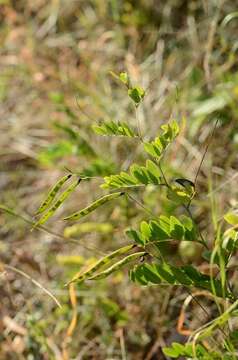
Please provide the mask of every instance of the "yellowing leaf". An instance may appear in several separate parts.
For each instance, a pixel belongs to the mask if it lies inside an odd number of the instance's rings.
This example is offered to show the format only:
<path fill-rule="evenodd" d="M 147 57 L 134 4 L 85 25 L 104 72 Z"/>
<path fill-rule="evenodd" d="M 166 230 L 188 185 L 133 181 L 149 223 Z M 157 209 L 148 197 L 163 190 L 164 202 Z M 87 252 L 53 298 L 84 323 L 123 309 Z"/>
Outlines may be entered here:
<path fill-rule="evenodd" d="M 226 215 L 225 213 L 224 220 L 231 225 L 236 226 L 234 225 L 238 225 L 238 215 L 233 212 L 228 212 Z"/>

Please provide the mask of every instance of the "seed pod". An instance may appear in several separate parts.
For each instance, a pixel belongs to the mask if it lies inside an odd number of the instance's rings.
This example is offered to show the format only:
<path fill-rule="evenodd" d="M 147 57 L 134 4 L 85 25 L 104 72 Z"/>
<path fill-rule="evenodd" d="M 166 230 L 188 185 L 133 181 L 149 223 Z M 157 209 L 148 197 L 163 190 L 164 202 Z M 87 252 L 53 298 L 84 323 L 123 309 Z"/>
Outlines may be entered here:
<path fill-rule="evenodd" d="M 91 277 L 89 277 L 89 280 L 97 280 L 105 278 L 111 274 L 112 273 L 119 270 L 125 265 L 130 262 L 136 259 L 145 255 L 146 255 L 146 252 L 139 252 L 129 255 L 111 266 L 107 269 Z"/>
<path fill-rule="evenodd" d="M 67 180 L 71 178 L 72 174 L 68 174 L 70 175 L 67 175 L 58 180 L 56 183 L 49 192 L 46 198 L 42 203 L 36 213 L 36 215 L 41 213 L 45 211 L 50 205 L 59 191 Z"/>
<path fill-rule="evenodd" d="M 113 252 L 98 260 L 95 265 L 94 265 L 88 270 L 87 270 L 83 273 L 80 272 L 75 275 L 72 279 L 72 280 L 67 283 L 66 285 L 68 285 L 73 282 L 81 282 L 85 280 L 87 278 L 93 275 L 93 273 L 103 266 L 107 264 L 113 259 L 116 257 L 126 253 L 136 246 L 133 244 L 130 245 L 126 246 L 116 250 Z"/>
<path fill-rule="evenodd" d="M 72 214 L 63 219 L 65 220 L 78 220 L 92 212 L 104 204 L 109 201 L 117 198 L 125 194 L 123 193 L 125 192 L 117 192 L 113 193 L 106 195 L 92 203 L 92 204 L 83 209 L 78 212 Z"/>
<path fill-rule="evenodd" d="M 38 226 L 42 225 L 52 216 L 53 216 L 56 211 L 63 203 L 69 196 L 74 190 L 77 187 L 81 180 L 81 178 L 78 179 L 80 180 L 78 180 L 73 183 L 62 193 L 58 199 L 50 209 L 35 223 L 32 229 L 32 230 Z"/>

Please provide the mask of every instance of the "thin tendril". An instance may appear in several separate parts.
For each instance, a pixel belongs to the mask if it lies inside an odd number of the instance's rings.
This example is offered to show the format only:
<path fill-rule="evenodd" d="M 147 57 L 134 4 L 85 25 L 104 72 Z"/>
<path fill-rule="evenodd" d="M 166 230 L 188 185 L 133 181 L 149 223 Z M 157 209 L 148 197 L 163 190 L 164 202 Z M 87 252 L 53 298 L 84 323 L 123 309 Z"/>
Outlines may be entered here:
<path fill-rule="evenodd" d="M 211 141 L 214 135 L 219 119 L 219 117 L 216 121 L 212 131 L 209 137 L 208 142 L 207 144 L 201 160 L 196 174 L 195 176 L 194 183 L 196 186 L 197 179 L 199 174 L 204 160 L 207 153 L 209 147 L 211 143 Z"/>

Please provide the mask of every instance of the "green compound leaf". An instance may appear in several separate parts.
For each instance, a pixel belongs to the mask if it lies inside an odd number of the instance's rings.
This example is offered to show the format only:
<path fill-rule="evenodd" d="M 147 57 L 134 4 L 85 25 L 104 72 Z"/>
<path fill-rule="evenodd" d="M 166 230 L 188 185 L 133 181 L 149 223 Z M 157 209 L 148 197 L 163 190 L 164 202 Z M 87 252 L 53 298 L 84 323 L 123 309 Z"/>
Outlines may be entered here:
<path fill-rule="evenodd" d="M 207 275 L 200 272 L 197 269 L 190 265 L 176 267 L 167 263 L 163 262 L 164 263 L 145 263 L 140 265 L 136 265 L 130 272 L 130 276 L 131 280 L 140 284 L 145 285 L 155 284 L 162 283 L 173 284 L 185 286 L 190 286 L 208 290 L 209 292 L 213 293 L 213 289 L 211 283 L 211 278 Z M 221 281 L 217 279 L 213 279 L 213 281 L 216 293 L 217 296 L 222 297 L 224 293 L 223 292 Z M 225 295 L 227 298 L 231 298 L 231 295 L 228 289 L 225 289 Z"/>
<path fill-rule="evenodd" d="M 161 185 L 161 178 L 159 169 L 157 165 L 151 160 L 146 160 L 146 166 L 140 166 L 136 164 L 132 164 L 129 169 L 130 173 L 122 172 L 117 175 L 112 175 L 104 178 L 105 183 L 100 186 L 103 188 L 129 188 L 134 187 L 151 184 L 156 185 Z"/>
<path fill-rule="evenodd" d="M 144 143 L 144 147 L 145 151 L 153 157 L 159 159 L 163 156 L 167 148 L 174 139 L 175 139 L 179 132 L 179 126 L 177 122 L 175 121 L 170 122 L 172 123 L 166 124 L 161 126 L 162 132 L 162 134 L 156 138 L 155 139 L 155 140 L 150 142 Z"/>
<path fill-rule="evenodd" d="M 117 192 L 110 194 L 106 195 L 95 201 L 90 205 L 85 208 L 66 217 L 64 220 L 78 220 L 85 216 L 86 216 L 98 208 L 106 203 L 119 197 L 125 194 L 124 192 Z"/>
<path fill-rule="evenodd" d="M 140 225 L 140 232 L 133 229 L 126 230 L 126 234 L 138 244 L 144 246 L 151 242 L 158 242 L 165 240 L 194 241 L 198 240 L 197 232 L 194 224 L 191 219 L 185 216 L 181 216 L 180 220 L 173 216 L 168 217 L 161 215 L 158 220 L 152 220 L 148 222 L 142 221 Z"/>
<path fill-rule="evenodd" d="M 53 216 L 56 211 L 64 202 L 75 189 L 79 184 L 81 182 L 81 178 L 80 178 L 69 186 L 60 196 L 49 210 L 35 223 L 32 229 L 44 224 L 49 218 Z"/>
<path fill-rule="evenodd" d="M 92 127 L 95 133 L 99 135 L 108 136 L 115 136 L 134 137 L 138 137 L 134 130 L 129 127 L 125 122 L 120 122 L 109 121 L 105 122 L 100 123 L 102 124 L 96 125 L 92 125 Z"/>
<path fill-rule="evenodd" d="M 56 183 L 49 192 L 46 198 L 42 203 L 38 209 L 36 213 L 36 215 L 41 213 L 45 211 L 51 204 L 55 198 L 57 194 L 62 187 L 68 179 L 70 179 L 72 175 L 70 174 L 68 175 L 67 175 L 58 180 Z"/>
<path fill-rule="evenodd" d="M 111 253 L 100 259 L 92 266 L 89 269 L 82 273 L 82 272 L 77 273 L 67 285 L 68 285 L 73 282 L 82 282 L 86 280 L 87 278 L 92 277 L 93 274 L 104 266 L 107 265 L 109 265 L 113 259 L 128 252 L 136 246 L 132 244 L 127 246 L 126 246 L 116 250 Z"/>

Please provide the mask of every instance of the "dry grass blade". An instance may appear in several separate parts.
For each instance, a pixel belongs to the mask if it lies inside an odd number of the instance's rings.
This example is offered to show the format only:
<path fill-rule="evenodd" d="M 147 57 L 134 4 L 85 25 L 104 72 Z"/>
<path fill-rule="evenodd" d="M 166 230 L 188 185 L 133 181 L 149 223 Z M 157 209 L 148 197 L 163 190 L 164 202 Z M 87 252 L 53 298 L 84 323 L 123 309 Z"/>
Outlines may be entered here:
<path fill-rule="evenodd" d="M 57 306 L 61 308 L 62 307 L 60 303 L 54 295 L 47 289 L 44 286 L 34 279 L 29 275 L 21 270 L 17 268 L 10 265 L 4 264 L 2 264 L 4 268 L 5 268 L 19 274 L 29 280 L 35 285 L 39 288 L 45 293 L 54 301 Z"/>

